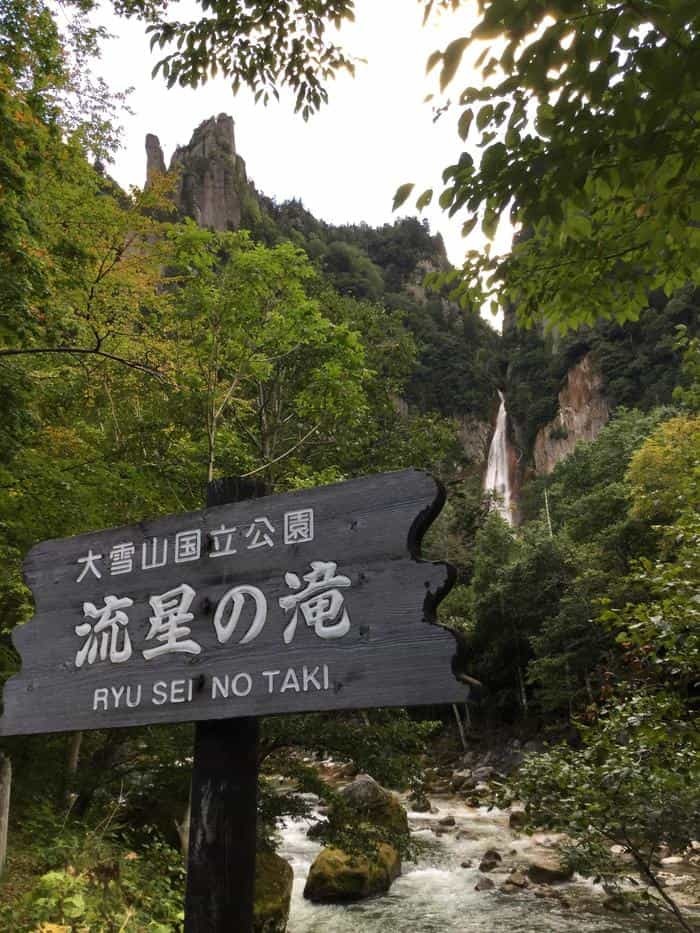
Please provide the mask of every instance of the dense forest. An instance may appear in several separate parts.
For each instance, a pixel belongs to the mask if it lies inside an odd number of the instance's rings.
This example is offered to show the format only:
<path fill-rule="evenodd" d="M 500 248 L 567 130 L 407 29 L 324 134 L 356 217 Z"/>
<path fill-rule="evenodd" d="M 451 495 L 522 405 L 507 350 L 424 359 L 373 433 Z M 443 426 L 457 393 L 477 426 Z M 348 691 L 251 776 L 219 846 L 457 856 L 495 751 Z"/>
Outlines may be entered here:
<path fill-rule="evenodd" d="M 34 0 L 0 2 L 0 608 L 0 676 L 3 682 L 20 668 L 9 633 L 34 613 L 20 565 L 35 542 L 202 507 L 208 481 L 223 476 L 255 476 L 273 494 L 406 467 L 428 469 L 446 486 L 447 502 L 425 543 L 423 556 L 455 566 L 456 584 L 440 608 L 439 621 L 454 632 L 472 693 L 466 713 L 446 708 L 376 710 L 268 718 L 260 726 L 257 930 L 285 930 L 286 918 L 264 913 L 279 876 L 279 831 L 285 820 L 324 812 L 313 831 L 324 845 L 373 859 L 388 843 L 406 858 L 416 854 L 403 825 L 359 820 L 333 782 L 322 779 L 320 763 L 329 759 L 421 801 L 431 792 L 430 764 L 441 755 L 456 768 L 464 749 L 533 742 L 535 751 L 515 768 L 497 771 L 473 803 L 507 808 L 521 801 L 525 826 L 566 833 L 561 857 L 571 869 L 602 881 L 620 912 L 637 911 L 632 922 L 693 930 L 693 910 L 660 879 L 660 854 L 696 858 L 700 827 L 698 729 L 700 523 L 700 290 L 683 264 L 681 281 L 645 277 L 636 309 L 569 320 L 566 301 L 551 303 L 549 319 L 532 312 L 538 294 L 521 285 L 533 256 L 507 267 L 503 334 L 478 313 L 480 294 L 464 296 L 438 235 L 413 216 L 382 226 L 334 226 L 312 216 L 298 200 L 279 204 L 242 181 L 245 207 L 239 229 L 214 230 L 197 224 L 177 199 L 178 173 L 166 173 L 127 193 L 109 177 L 117 98 L 89 76 L 88 61 L 101 37 L 78 14 L 72 31 L 62 35 L 49 8 Z M 12 767 L 9 849 L 1 888 L 0 925 L 3 930 L 181 930 L 193 727 L 180 725 L 1 739 L 4 774 Z M 535 448 L 568 440 L 561 395 L 582 360 L 592 369 L 605 417 L 592 435 L 542 467 Z M 482 484 L 501 391 L 506 399 L 511 472 L 518 506 L 507 521 Z M 126 3 L 127 14 L 156 14 Z M 602 297 L 615 298 L 605 279 Z"/>

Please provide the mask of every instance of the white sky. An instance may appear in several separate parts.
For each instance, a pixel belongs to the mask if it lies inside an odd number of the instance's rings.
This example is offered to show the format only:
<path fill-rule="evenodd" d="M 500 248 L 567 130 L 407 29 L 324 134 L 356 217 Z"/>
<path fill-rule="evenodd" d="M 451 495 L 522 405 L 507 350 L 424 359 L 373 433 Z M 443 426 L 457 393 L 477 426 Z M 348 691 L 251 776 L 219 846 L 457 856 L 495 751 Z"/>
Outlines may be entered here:
<path fill-rule="evenodd" d="M 110 17 L 102 20 L 116 37 L 104 45 L 103 59 L 98 68 L 113 90 L 134 86 L 128 102 L 134 114 L 123 118 L 125 144 L 110 171 L 123 186 L 145 183 L 145 133 L 152 132 L 160 138 L 167 164 L 176 145 L 188 142 L 195 126 L 212 115 L 225 112 L 234 116 L 237 152 L 246 160 L 248 174 L 259 190 L 279 201 L 297 197 L 318 218 L 335 224 L 365 221 L 373 227 L 414 211 L 410 199 L 395 216 L 391 209 L 394 192 L 402 182 L 415 181 L 414 197 L 431 185 L 439 194 L 441 171 L 458 157 L 462 145 L 455 128 L 461 108 L 455 107 L 434 124 L 431 103 L 423 102 L 427 94 L 437 92 L 437 71 L 426 77 L 425 63 L 430 52 L 469 32 L 476 11 L 467 3 L 456 13 L 445 14 L 422 27 L 422 5 L 416 0 L 356 0 L 356 23 L 343 26 L 339 39 L 348 52 L 368 61 L 358 65 L 355 78 L 343 73 L 330 86 L 330 103 L 306 123 L 294 113 L 290 97 L 267 107 L 256 105 L 247 89 L 234 97 L 227 82 L 219 77 L 198 89 L 166 88 L 163 79 L 150 77 L 158 53 L 151 54 L 143 24 Z M 442 232 L 450 260 L 460 265 L 466 248 L 460 232 L 465 214 L 451 220 L 435 205 L 424 211 L 433 232 Z M 475 75 L 466 63 L 445 96 L 455 96 Z M 507 248 L 511 231 L 505 229 L 494 247 Z M 477 231 L 468 242 L 473 249 L 482 239 Z"/>

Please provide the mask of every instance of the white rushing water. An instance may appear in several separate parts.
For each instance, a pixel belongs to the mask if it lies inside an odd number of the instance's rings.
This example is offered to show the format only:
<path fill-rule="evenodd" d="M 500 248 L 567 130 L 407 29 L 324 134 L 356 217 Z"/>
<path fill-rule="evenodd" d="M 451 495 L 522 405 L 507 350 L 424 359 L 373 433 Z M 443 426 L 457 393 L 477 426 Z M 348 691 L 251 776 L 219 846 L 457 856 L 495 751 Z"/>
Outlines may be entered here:
<path fill-rule="evenodd" d="M 500 404 L 496 424 L 489 451 L 487 466 L 484 482 L 484 493 L 496 496 L 494 506 L 508 523 L 512 524 L 511 493 L 507 446 L 507 413 L 504 395 L 499 391 Z"/>
<path fill-rule="evenodd" d="M 422 850 L 416 863 L 404 863 L 402 876 L 396 880 L 387 895 L 345 905 L 315 905 L 303 899 L 303 889 L 308 870 L 321 846 L 306 837 L 309 822 L 289 820 L 284 831 L 280 854 L 290 862 L 294 871 L 294 884 L 288 933 L 478 933 L 630 933 L 636 928 L 620 918 L 602 912 L 587 883 L 577 882 L 556 887 L 564 892 L 572 907 L 555 898 L 539 899 L 530 891 L 508 895 L 497 890 L 477 892 L 474 887 L 481 874 L 478 870 L 479 861 L 487 849 L 496 848 L 504 857 L 503 867 L 489 875 L 498 887 L 532 843 L 527 837 L 515 838 L 507 826 L 505 814 L 466 807 L 460 800 L 436 801 L 441 808 L 437 814 L 409 814 L 414 839 L 422 843 Z M 449 812 L 454 815 L 457 825 L 448 834 L 436 836 L 430 828 Z M 472 868 L 461 868 L 461 862 L 472 860 Z"/>

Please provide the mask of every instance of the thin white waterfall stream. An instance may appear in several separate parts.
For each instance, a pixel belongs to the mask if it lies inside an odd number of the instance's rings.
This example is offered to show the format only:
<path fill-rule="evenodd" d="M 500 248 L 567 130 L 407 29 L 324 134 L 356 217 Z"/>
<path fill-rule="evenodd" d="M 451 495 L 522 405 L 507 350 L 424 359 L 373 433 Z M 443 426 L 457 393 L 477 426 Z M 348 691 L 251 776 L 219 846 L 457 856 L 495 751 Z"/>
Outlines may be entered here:
<path fill-rule="evenodd" d="M 504 395 L 499 391 L 500 404 L 496 424 L 489 451 L 487 466 L 484 482 L 484 492 L 495 497 L 493 506 L 509 524 L 512 524 L 511 499 L 511 493 L 507 446 L 507 413 Z"/>

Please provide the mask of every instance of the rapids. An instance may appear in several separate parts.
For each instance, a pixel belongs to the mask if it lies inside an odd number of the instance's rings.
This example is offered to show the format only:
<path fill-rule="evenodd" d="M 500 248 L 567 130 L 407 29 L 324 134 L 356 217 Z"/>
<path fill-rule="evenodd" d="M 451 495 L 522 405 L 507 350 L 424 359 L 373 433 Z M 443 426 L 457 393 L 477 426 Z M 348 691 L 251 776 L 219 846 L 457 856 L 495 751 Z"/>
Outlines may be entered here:
<path fill-rule="evenodd" d="M 503 813 L 466 807 L 460 800 L 436 800 L 438 814 L 409 814 L 414 840 L 423 844 L 416 863 L 404 863 L 402 876 L 395 881 L 387 895 L 347 905 L 314 905 L 302 898 L 307 871 L 321 846 L 307 837 L 308 821 L 288 821 L 283 831 L 280 854 L 291 863 L 294 873 L 294 883 L 288 933 L 478 933 L 612 933 L 635 930 L 634 924 L 602 910 L 599 897 L 594 897 L 591 885 L 580 880 L 556 887 L 571 906 L 556 898 L 539 899 L 529 890 L 514 895 L 496 891 L 476 892 L 474 887 L 479 877 L 478 864 L 486 849 L 495 848 L 503 855 L 506 868 L 488 874 L 498 887 L 518 861 L 533 846 L 529 837 L 513 837 Z M 457 825 L 448 833 L 436 837 L 431 828 L 447 813 L 454 815 Z M 466 860 L 472 860 L 471 868 L 459 867 Z"/>

